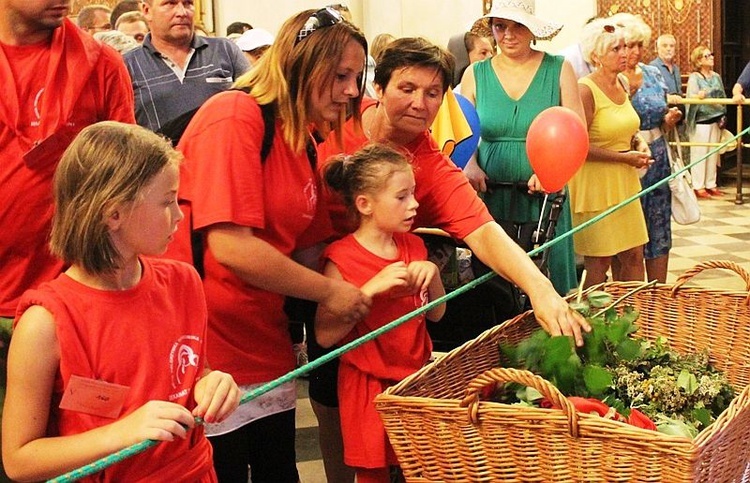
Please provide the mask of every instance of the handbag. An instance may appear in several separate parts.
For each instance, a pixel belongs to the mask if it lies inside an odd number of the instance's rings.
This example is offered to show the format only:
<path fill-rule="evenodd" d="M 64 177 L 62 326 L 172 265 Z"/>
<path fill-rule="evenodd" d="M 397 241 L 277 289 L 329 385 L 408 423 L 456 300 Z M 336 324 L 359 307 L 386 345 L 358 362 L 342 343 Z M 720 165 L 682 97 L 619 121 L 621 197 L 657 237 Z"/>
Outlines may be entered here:
<path fill-rule="evenodd" d="M 667 150 L 672 176 L 668 182 L 671 192 L 671 203 L 672 217 L 676 223 L 684 225 L 696 223 L 700 220 L 700 210 L 697 198 L 693 189 L 689 171 L 687 170 L 682 171 L 685 167 L 682 158 L 682 149 L 678 133 L 675 128 L 672 130 L 676 145 L 676 151 L 673 152 L 672 147 L 668 145 Z M 674 174 L 681 171 L 678 175 Z"/>

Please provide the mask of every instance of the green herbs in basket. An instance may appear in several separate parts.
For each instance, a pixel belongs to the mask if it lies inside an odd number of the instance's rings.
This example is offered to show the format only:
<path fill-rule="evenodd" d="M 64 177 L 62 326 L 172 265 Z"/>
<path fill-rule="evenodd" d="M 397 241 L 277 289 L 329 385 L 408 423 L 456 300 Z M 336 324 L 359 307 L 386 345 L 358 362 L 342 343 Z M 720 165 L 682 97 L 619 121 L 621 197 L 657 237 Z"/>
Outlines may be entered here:
<path fill-rule="evenodd" d="M 725 375 L 710 366 L 707 352 L 695 354 L 679 354 L 670 350 L 666 339 L 661 337 L 652 342 L 634 337 L 637 330 L 638 311 L 628 305 L 618 312 L 612 305 L 612 297 L 605 292 L 595 291 L 589 294 L 586 301 L 570 304 L 585 316 L 593 329 L 584 336 L 584 347 L 576 348 L 570 336 L 551 336 L 542 330 L 537 331 L 516 346 L 501 344 L 501 360 L 504 366 L 529 370 L 543 377 L 555 385 L 564 395 L 598 399 L 614 409 L 627 420 L 632 408 L 638 409 L 656 423 L 657 429 L 664 433 L 692 437 L 712 422 L 732 401 L 734 392 Z M 516 385 L 509 385 L 494 392 L 493 401 L 539 405 L 541 396 L 534 390 Z"/>

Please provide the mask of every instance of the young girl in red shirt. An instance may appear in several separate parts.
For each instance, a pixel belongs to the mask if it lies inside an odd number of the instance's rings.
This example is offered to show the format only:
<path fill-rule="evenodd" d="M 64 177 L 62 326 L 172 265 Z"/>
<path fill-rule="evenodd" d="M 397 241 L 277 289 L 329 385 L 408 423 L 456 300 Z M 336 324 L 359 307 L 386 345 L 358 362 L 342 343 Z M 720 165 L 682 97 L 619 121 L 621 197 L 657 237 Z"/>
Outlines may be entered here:
<path fill-rule="evenodd" d="M 353 283 L 374 300 L 369 317 L 351 324 L 319 308 L 315 326 L 316 339 L 324 347 L 353 340 L 410 312 L 443 295 L 444 291 L 437 266 L 427 260 L 427 251 L 421 239 L 409 232 L 414 222 L 418 205 L 414 196 L 415 184 L 412 168 L 402 153 L 384 145 L 375 144 L 366 147 L 351 156 L 342 156 L 330 163 L 325 172 L 326 183 L 342 194 L 348 208 L 360 221 L 355 232 L 329 245 L 323 255 L 325 276 Z M 432 346 L 425 324 L 425 315 L 410 320 L 380 337 L 342 355 L 338 378 L 339 402 L 346 464 L 355 467 L 358 483 L 389 482 L 390 466 L 397 462 L 373 403 L 374 397 L 388 387 L 422 367 L 430 357 Z M 446 307 L 442 303 L 425 314 L 430 321 L 438 321 L 444 313 Z"/>
<path fill-rule="evenodd" d="M 2 433 L 3 465 L 13 480 L 33 481 L 55 477 L 145 440 L 163 441 L 153 448 L 114 465 L 90 480 L 94 481 L 163 481 L 216 482 L 210 445 L 195 417 L 211 423 L 225 419 L 239 404 L 239 389 L 229 374 L 208 370 L 205 359 L 207 312 L 200 279 L 193 268 L 181 262 L 145 257 L 163 254 L 183 216 L 177 204 L 179 154 L 163 139 L 139 126 L 104 121 L 85 128 L 65 152 L 54 176 L 55 210 L 50 244 L 52 252 L 70 267 L 56 279 L 26 292 L 20 299 L 8 361 L 8 382 Z"/>

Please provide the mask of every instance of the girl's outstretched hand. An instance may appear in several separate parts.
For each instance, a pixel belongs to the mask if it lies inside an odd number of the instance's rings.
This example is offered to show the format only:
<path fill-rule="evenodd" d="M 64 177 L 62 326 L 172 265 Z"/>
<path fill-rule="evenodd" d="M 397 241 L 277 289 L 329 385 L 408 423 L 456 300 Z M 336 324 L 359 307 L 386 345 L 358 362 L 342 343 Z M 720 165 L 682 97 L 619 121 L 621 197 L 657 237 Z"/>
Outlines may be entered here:
<path fill-rule="evenodd" d="M 371 297 L 387 292 L 393 288 L 402 287 L 407 287 L 409 274 L 408 273 L 407 266 L 404 262 L 400 261 L 388 265 L 361 287 L 362 292 Z"/>
<path fill-rule="evenodd" d="M 186 438 L 187 431 L 195 426 L 194 417 L 186 408 L 178 404 L 166 401 L 151 400 L 125 417 L 110 425 L 111 436 L 122 442 L 122 447 L 127 447 L 146 440 L 173 441 L 175 437 Z"/>
<path fill-rule="evenodd" d="M 195 399 L 198 405 L 194 408 L 192 414 L 196 417 L 201 417 L 207 423 L 221 422 L 228 416 L 238 407 L 241 395 L 238 387 L 231 375 L 220 371 L 213 370 L 209 372 L 196 383 L 194 393 Z"/>

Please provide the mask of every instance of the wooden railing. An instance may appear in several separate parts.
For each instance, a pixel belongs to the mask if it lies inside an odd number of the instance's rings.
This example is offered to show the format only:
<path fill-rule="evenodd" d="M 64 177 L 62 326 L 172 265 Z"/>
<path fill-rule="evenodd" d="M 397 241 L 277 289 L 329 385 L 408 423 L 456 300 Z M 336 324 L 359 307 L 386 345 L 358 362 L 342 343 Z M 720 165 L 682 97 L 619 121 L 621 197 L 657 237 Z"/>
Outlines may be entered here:
<path fill-rule="evenodd" d="M 734 135 L 741 132 L 745 129 L 743 119 L 743 105 L 750 105 L 750 100 L 745 100 L 742 104 L 738 104 L 730 98 L 714 98 L 708 99 L 686 98 L 682 98 L 678 104 L 689 105 L 714 104 L 732 105 L 736 107 L 737 111 L 736 124 L 734 130 L 727 126 L 726 128 L 730 130 Z M 742 143 L 742 138 L 737 138 L 737 150 L 736 185 L 735 204 L 743 204 L 742 180 L 743 174 L 743 153 L 744 149 L 750 147 L 749 143 Z M 712 148 L 716 148 L 723 145 L 723 143 L 703 143 L 681 142 L 682 145 L 687 147 L 692 146 L 707 146 Z"/>

